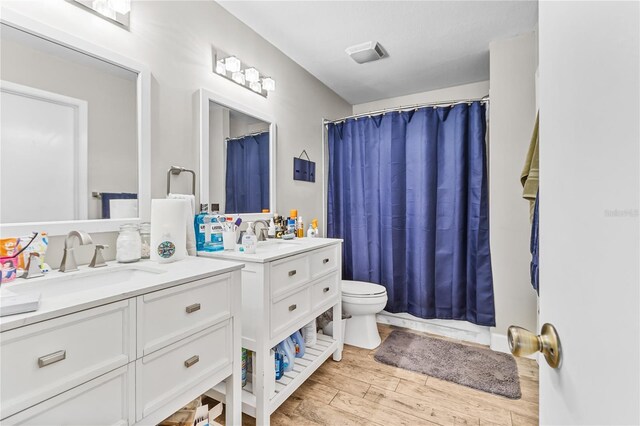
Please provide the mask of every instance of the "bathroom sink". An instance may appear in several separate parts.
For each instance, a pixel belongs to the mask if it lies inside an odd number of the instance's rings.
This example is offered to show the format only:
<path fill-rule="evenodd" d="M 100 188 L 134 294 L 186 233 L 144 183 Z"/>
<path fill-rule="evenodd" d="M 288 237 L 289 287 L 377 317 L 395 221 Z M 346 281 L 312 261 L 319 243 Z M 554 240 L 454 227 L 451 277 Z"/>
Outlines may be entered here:
<path fill-rule="evenodd" d="M 43 297 L 55 297 L 59 295 L 89 291 L 106 286 L 124 284 L 135 281 L 166 272 L 163 270 L 141 265 L 131 265 L 119 266 L 109 266 L 102 268 L 66 273 L 54 272 L 55 276 L 51 276 L 44 279 L 35 278 L 31 280 L 27 281 L 20 279 L 3 288 L 14 294 L 20 294 L 36 292 L 40 292 Z"/>

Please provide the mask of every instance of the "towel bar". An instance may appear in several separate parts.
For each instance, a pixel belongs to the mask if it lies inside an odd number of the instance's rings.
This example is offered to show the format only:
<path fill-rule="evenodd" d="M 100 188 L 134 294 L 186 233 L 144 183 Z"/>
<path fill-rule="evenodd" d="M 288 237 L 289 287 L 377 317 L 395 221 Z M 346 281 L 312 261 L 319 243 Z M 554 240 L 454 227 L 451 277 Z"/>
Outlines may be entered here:
<path fill-rule="evenodd" d="M 168 169 L 167 176 L 167 195 L 171 194 L 171 175 L 178 175 L 183 172 L 187 172 L 192 174 L 192 193 L 195 197 L 196 181 L 196 175 L 194 171 L 183 167 L 177 166 L 172 166 Z"/>

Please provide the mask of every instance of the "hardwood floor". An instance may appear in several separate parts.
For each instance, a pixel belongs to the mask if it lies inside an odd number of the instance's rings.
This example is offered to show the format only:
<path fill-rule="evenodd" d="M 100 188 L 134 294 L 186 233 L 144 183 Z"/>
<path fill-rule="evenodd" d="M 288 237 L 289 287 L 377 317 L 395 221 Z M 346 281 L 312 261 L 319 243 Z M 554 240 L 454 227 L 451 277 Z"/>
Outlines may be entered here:
<path fill-rule="evenodd" d="M 376 352 L 345 345 L 342 362 L 326 361 L 271 417 L 272 425 L 411 425 L 498 425 L 529 426 L 538 424 L 538 367 L 534 360 L 517 358 L 522 394 L 521 400 L 512 400 L 442 380 L 379 363 L 372 358 Z M 383 341 L 395 327 L 379 325 Z M 243 415 L 243 424 L 255 425 L 254 419 Z"/>

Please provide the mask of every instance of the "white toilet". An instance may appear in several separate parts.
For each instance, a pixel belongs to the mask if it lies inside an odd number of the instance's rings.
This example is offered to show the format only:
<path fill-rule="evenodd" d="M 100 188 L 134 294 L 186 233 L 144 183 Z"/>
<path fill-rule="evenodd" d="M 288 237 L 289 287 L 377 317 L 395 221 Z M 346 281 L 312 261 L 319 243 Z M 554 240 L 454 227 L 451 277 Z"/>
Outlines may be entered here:
<path fill-rule="evenodd" d="M 347 320 L 344 339 L 344 343 L 355 346 L 367 349 L 373 349 L 380 345 L 381 339 L 376 324 L 376 314 L 382 311 L 386 305 L 388 299 L 386 289 L 381 285 L 366 282 L 342 280 L 342 305 L 343 313 L 352 316 Z"/>

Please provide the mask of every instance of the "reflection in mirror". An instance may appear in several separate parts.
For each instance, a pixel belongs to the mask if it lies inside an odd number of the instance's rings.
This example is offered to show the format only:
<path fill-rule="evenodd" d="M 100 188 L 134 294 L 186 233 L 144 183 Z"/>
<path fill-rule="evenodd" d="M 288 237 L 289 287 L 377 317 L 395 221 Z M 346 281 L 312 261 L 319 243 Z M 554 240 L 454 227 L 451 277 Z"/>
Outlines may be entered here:
<path fill-rule="evenodd" d="M 2 23 L 0 36 L 1 60 L 0 76 L 1 82 L 0 152 L 1 182 L 0 219 L 3 224 L 97 219 L 138 218 L 138 193 L 137 73 L 128 70 L 7 25 Z"/>
<path fill-rule="evenodd" d="M 269 163 L 270 123 L 258 119 L 243 113 L 209 101 L 209 200 L 213 205 L 218 204 L 220 213 L 259 213 L 270 210 L 269 180 L 270 176 Z"/>

